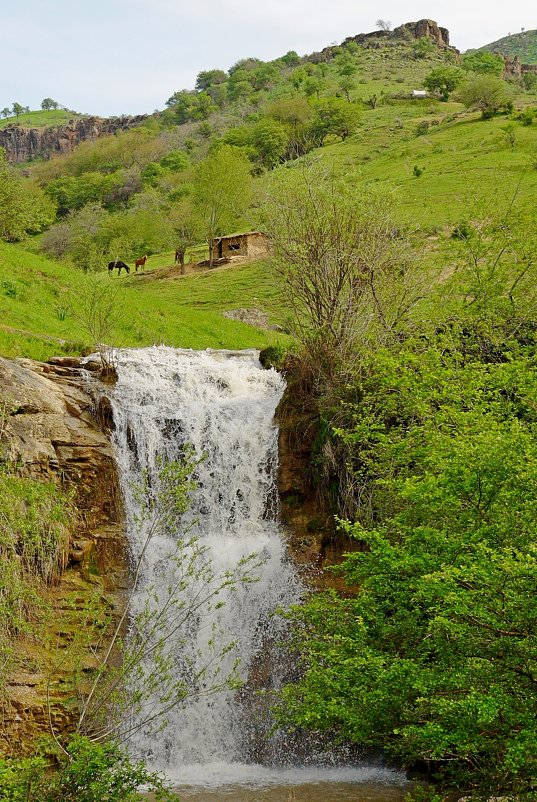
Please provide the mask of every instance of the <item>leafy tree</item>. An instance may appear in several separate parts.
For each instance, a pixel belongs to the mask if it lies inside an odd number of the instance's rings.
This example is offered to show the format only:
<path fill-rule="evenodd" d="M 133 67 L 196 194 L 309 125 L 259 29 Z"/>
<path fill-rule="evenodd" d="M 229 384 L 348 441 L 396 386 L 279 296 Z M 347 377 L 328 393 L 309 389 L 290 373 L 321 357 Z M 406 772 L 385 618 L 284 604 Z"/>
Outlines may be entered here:
<path fill-rule="evenodd" d="M 38 187 L 27 179 L 21 178 L 6 161 L 4 151 L 0 147 L 0 238 L 11 242 L 25 239 L 29 233 L 38 233 L 54 220 L 55 208 L 53 204 Z"/>
<path fill-rule="evenodd" d="M 298 94 L 292 97 L 279 99 L 269 104 L 266 108 L 266 114 L 283 124 L 288 132 L 288 145 L 286 158 L 296 158 L 306 153 L 314 147 L 316 143 L 312 130 L 312 124 L 314 117 L 314 110 L 305 97 Z"/>
<path fill-rule="evenodd" d="M 56 109 L 57 109 L 59 104 L 51 98 L 45 98 L 41 103 L 41 109 L 45 110 Z"/>
<path fill-rule="evenodd" d="M 179 261 L 181 269 L 181 274 L 185 274 L 185 257 L 187 249 L 191 247 L 201 239 L 200 231 L 201 227 L 201 221 L 190 198 L 186 197 L 178 200 L 173 206 L 170 212 L 170 221 L 173 229 L 174 237 L 174 246 L 179 256 Z"/>
<path fill-rule="evenodd" d="M 12 112 L 10 108 L 6 107 L 4 107 L 1 112 L 2 116 L 5 118 L 11 116 Z"/>
<path fill-rule="evenodd" d="M 228 145 L 222 145 L 197 166 L 195 174 L 193 200 L 202 221 L 205 237 L 209 247 L 209 259 L 211 267 L 215 259 L 212 244 L 214 238 L 225 233 L 236 223 L 249 204 L 251 183 L 249 163 L 239 151 Z"/>
<path fill-rule="evenodd" d="M 357 127 L 360 117 L 360 112 L 357 106 L 341 99 L 332 97 L 323 99 L 317 102 L 314 107 L 316 115 L 312 128 L 318 138 L 320 144 L 322 145 L 326 136 L 331 135 L 339 136 L 344 141 Z"/>
<path fill-rule="evenodd" d="M 289 137 L 285 127 L 281 122 L 268 118 L 259 121 L 254 127 L 251 136 L 251 141 L 256 151 L 257 156 L 261 165 L 268 169 L 272 169 L 282 161 L 287 150 Z"/>
<path fill-rule="evenodd" d="M 476 51 L 476 52 L 464 54 L 461 58 L 461 66 L 467 72 L 471 72 L 479 74 L 486 74 L 493 75 L 500 77 L 504 70 L 504 60 L 500 55 L 491 53 L 487 51 Z"/>
<path fill-rule="evenodd" d="M 507 84 L 499 78 L 493 75 L 478 75 L 461 87 L 459 94 L 461 100 L 467 108 L 474 108 L 481 111 L 483 119 L 487 119 L 495 115 L 501 109 L 506 107 L 510 100 L 510 93 Z"/>
<path fill-rule="evenodd" d="M 205 71 L 201 71 L 196 78 L 195 88 L 199 91 L 206 91 L 210 87 L 224 83 L 228 77 L 227 73 L 220 69 L 212 69 Z"/>
<path fill-rule="evenodd" d="M 459 68 L 450 66 L 443 66 L 434 69 L 425 77 L 423 84 L 429 91 L 438 92 L 439 96 L 442 101 L 447 101 L 451 92 L 459 86 L 463 80 L 464 76 L 462 72 Z"/>
<path fill-rule="evenodd" d="M 12 112 L 18 117 L 24 112 L 24 108 L 20 103 L 14 102 L 12 105 Z"/>
<path fill-rule="evenodd" d="M 289 51 L 279 59 L 287 66 L 290 67 L 296 66 L 300 62 L 300 58 L 296 52 L 297 51 Z"/>

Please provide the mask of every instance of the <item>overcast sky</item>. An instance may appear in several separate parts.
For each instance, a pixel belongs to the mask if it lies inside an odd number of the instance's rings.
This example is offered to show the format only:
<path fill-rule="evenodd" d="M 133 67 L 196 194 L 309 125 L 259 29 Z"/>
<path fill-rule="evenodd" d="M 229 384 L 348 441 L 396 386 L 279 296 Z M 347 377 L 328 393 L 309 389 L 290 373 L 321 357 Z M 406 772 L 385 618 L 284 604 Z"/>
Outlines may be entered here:
<path fill-rule="evenodd" d="M 450 29 L 451 43 L 463 51 L 521 30 L 537 28 L 537 5 L 534 0 L 427 0 L 381 0 L 380 4 L 355 0 L 173 0 L 0 0 L 0 109 L 15 102 L 38 109 L 43 97 L 51 97 L 74 111 L 103 115 L 149 113 L 164 106 L 166 99 L 179 88 L 193 88 L 198 71 L 215 67 L 226 69 L 241 57 L 255 56 L 268 61 L 294 49 L 302 55 L 361 32 L 374 31 L 377 18 L 388 20 L 395 26 L 427 17 Z"/>

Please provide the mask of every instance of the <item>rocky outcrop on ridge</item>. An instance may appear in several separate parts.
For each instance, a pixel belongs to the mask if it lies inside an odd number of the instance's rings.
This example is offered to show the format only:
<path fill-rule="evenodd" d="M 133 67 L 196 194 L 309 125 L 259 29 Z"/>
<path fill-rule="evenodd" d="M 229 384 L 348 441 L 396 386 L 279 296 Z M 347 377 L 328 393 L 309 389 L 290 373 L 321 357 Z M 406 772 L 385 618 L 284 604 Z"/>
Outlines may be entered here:
<path fill-rule="evenodd" d="M 400 45 L 424 38 L 428 38 L 441 50 L 449 49 L 455 53 L 460 52 L 450 45 L 448 29 L 439 26 L 435 21 L 428 19 L 423 19 L 416 22 L 408 22 L 392 30 L 378 30 L 349 37 L 342 42 L 342 46 L 353 42 L 361 46 L 368 47 L 391 45 L 395 46 Z M 334 57 L 334 46 L 330 46 L 305 58 L 307 61 L 318 62 L 326 61 Z"/>
<path fill-rule="evenodd" d="M 14 163 L 28 162 L 36 158 L 48 159 L 55 155 L 59 155 L 71 152 L 79 144 L 84 141 L 93 141 L 104 135 L 108 135 L 140 125 L 147 119 L 146 115 L 116 117 L 105 119 L 93 116 L 74 118 L 64 125 L 42 128 L 26 128 L 17 124 L 12 124 L 0 130 L 0 147 L 5 150 L 7 160 Z"/>

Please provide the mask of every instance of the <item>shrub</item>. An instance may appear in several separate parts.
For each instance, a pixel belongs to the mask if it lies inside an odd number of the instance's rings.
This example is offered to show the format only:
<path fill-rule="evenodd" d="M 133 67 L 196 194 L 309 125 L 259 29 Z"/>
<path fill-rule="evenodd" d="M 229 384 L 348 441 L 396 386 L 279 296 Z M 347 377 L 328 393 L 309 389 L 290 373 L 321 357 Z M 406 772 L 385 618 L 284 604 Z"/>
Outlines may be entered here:
<path fill-rule="evenodd" d="M 427 134 L 429 130 L 429 122 L 426 120 L 422 120 L 417 124 L 416 129 L 416 136 L 421 136 Z"/>
<path fill-rule="evenodd" d="M 0 760 L 0 802 L 85 802 L 137 802 L 144 797 L 137 791 L 143 783 L 147 790 L 156 793 L 156 800 L 172 802 L 178 798 L 166 789 L 158 775 L 147 770 L 143 763 L 133 761 L 113 742 L 99 744 L 75 735 L 67 746 L 65 753 L 59 753 L 59 769 L 51 774 L 46 760 L 40 757 Z"/>

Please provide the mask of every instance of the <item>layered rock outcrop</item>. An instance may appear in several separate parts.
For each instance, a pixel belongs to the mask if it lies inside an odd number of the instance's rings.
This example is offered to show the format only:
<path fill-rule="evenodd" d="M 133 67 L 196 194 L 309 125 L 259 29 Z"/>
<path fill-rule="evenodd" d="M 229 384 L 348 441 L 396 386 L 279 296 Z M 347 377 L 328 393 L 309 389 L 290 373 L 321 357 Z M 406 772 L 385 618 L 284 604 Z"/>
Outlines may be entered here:
<path fill-rule="evenodd" d="M 93 141 L 104 135 L 109 135 L 121 130 L 126 130 L 139 125 L 147 119 L 147 115 L 117 117 L 105 119 L 93 116 L 74 118 L 64 125 L 44 128 L 26 128 L 16 123 L 0 129 L 0 147 L 5 150 L 7 160 L 16 163 L 26 162 L 38 158 L 48 159 L 55 155 L 69 153 L 79 144 L 84 141 Z"/>
<path fill-rule="evenodd" d="M 22 360 L 12 361 L 0 358 L 0 401 L 5 409 L 2 442 L 3 458 L 11 461 L 22 474 L 55 482 L 72 493 L 76 516 L 72 526 L 67 566 L 57 585 L 44 591 L 52 614 L 46 640 L 40 640 L 27 633 L 16 643 L 18 668 L 9 678 L 0 701 L 0 753 L 20 754 L 28 751 L 37 736 L 53 729 L 59 734 L 72 727 L 74 714 L 67 702 L 71 690 L 67 681 L 70 668 L 68 654 L 76 632 L 92 604 L 112 615 L 121 609 L 127 582 L 127 563 L 122 511 L 116 466 L 108 434 L 103 431 L 99 419 L 99 410 L 90 392 L 83 389 L 85 383 L 76 360 L 58 359 L 54 365 Z M 83 672 L 95 667 L 96 655 L 88 643 L 87 652 L 79 655 Z"/>

